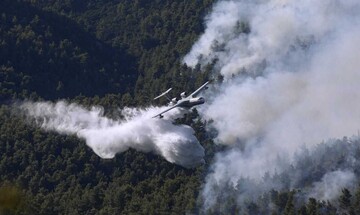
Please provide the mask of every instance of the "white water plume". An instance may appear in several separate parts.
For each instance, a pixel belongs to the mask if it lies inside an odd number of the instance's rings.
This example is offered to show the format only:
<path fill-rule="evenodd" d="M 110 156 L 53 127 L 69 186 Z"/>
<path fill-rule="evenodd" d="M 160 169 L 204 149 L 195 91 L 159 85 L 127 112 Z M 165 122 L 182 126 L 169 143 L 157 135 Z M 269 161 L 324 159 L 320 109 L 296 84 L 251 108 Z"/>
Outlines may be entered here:
<path fill-rule="evenodd" d="M 152 152 L 160 155 L 170 162 L 189 168 L 195 167 L 203 163 L 204 150 L 197 139 L 194 135 L 194 131 L 191 127 L 184 125 L 173 125 L 172 118 L 181 113 L 175 110 L 168 113 L 164 119 L 151 118 L 164 108 L 151 107 L 146 109 L 140 109 L 126 108 L 122 110 L 121 115 L 125 118 L 120 120 L 109 119 L 103 115 L 103 109 L 100 107 L 93 107 L 89 110 L 77 104 L 69 104 L 63 101 L 55 103 L 45 102 L 26 102 L 21 104 L 20 108 L 43 129 L 55 131 L 64 134 L 75 134 L 79 137 L 85 139 L 87 145 L 98 155 L 103 158 L 112 158 L 118 153 L 124 152 L 130 148 L 143 152 Z"/>
<path fill-rule="evenodd" d="M 206 181 L 202 194 L 206 208 L 212 208 L 216 203 L 216 198 L 224 194 L 222 187 L 230 185 L 239 187 L 243 178 L 250 179 L 265 191 L 274 188 L 302 188 L 297 181 L 301 174 L 294 175 L 285 182 L 275 184 L 271 179 L 268 183 L 262 179 L 265 174 L 274 175 L 285 172 L 289 164 L 296 164 L 294 156 L 303 146 L 311 151 L 321 142 L 329 138 L 340 138 L 357 133 L 360 124 L 360 2 L 355 0 L 304 1 L 288 0 L 231 0 L 218 2 L 206 19 L 206 30 L 193 47 L 189 54 L 185 56 L 184 61 L 188 66 L 203 65 L 214 62 L 214 71 L 224 76 L 224 81 L 211 96 L 210 101 L 199 110 L 203 118 L 212 122 L 211 126 L 217 130 L 217 143 L 231 145 L 228 149 L 217 154 Z M 349 176 L 353 169 L 332 173 L 334 169 L 328 169 L 323 174 L 323 182 L 336 173 L 336 183 L 346 186 L 354 182 Z M 314 196 L 325 196 L 318 193 L 320 184 L 313 186 Z M 309 175 L 309 180 L 315 182 L 320 180 Z M 244 198 L 244 193 L 239 192 L 238 199 Z M 301 171 L 307 171 L 305 165 Z M 288 182 L 291 186 L 284 186 Z"/>

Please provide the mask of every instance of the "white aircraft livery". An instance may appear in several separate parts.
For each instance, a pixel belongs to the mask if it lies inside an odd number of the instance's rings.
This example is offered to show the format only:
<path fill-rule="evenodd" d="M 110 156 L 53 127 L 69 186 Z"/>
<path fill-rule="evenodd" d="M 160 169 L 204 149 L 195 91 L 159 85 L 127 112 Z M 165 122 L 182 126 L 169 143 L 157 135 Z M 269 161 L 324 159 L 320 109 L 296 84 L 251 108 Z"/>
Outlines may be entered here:
<path fill-rule="evenodd" d="M 154 116 L 153 118 L 158 117 L 162 118 L 164 113 L 165 113 L 173 109 L 178 107 L 181 108 L 189 109 L 197 105 L 199 105 L 205 103 L 205 99 L 202 97 L 197 97 L 197 96 L 203 89 L 207 89 L 207 87 L 206 86 L 211 82 L 209 80 L 200 87 L 188 96 L 187 97 L 186 92 L 184 92 L 180 94 L 181 98 L 178 102 L 176 97 L 170 100 L 167 96 L 167 92 L 168 94 L 172 88 L 169 89 L 153 99 L 155 100 L 164 96 L 170 101 L 169 106 L 170 104 L 170 107 L 162 112 Z"/>

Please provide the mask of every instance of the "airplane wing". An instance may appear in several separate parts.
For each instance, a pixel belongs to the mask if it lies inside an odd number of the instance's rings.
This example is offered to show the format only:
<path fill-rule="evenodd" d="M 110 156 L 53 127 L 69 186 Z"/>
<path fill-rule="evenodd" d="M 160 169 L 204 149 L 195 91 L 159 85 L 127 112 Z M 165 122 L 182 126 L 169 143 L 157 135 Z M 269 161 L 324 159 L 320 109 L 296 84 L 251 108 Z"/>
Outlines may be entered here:
<path fill-rule="evenodd" d="M 153 118 L 155 118 L 162 115 L 162 114 L 167 112 L 174 108 L 178 107 L 179 105 L 180 104 L 175 104 L 177 105 L 174 105 L 160 113 L 152 117 Z"/>
<path fill-rule="evenodd" d="M 188 98 L 193 98 L 197 96 L 206 86 L 207 85 L 211 82 L 209 81 L 208 81 L 205 83 L 200 87 L 188 96 Z"/>
<path fill-rule="evenodd" d="M 172 89 L 173 88 L 169 88 L 169 89 L 162 93 L 158 96 L 153 99 L 154 100 L 155 100 L 165 95 L 171 91 Z"/>

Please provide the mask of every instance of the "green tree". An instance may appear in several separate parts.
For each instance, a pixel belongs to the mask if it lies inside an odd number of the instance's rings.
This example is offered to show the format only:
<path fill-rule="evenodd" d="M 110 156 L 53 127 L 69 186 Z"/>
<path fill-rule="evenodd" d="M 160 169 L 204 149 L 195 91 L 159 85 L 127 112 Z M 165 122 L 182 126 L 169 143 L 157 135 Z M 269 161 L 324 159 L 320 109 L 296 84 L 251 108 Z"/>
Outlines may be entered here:
<path fill-rule="evenodd" d="M 342 195 L 340 195 L 339 200 L 339 204 L 341 209 L 348 214 L 354 214 L 354 211 L 351 204 L 352 198 L 352 196 L 349 190 L 345 188 L 343 189 L 342 190 Z"/>
<path fill-rule="evenodd" d="M 308 215 L 319 215 L 318 204 L 316 199 L 314 198 L 309 198 L 309 200 L 306 207 L 307 209 L 306 211 Z"/>
<path fill-rule="evenodd" d="M 289 193 L 289 196 L 283 213 L 285 215 L 293 215 L 297 214 L 294 212 L 296 212 L 294 204 L 294 191 L 293 191 Z"/>
<path fill-rule="evenodd" d="M 356 190 L 355 197 L 355 201 L 354 199 L 353 205 L 354 213 L 356 214 L 360 214 L 360 186 L 358 186 L 358 188 Z"/>

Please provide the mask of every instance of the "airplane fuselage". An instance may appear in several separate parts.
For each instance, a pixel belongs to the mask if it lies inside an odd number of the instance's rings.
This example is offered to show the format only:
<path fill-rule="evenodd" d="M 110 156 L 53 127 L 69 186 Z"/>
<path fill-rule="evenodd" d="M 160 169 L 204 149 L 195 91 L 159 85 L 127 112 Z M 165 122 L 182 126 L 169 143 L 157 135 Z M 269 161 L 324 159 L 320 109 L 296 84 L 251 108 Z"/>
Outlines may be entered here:
<path fill-rule="evenodd" d="M 205 103 L 205 99 L 202 97 L 198 97 L 196 98 L 187 99 L 183 100 L 179 100 L 177 104 L 179 108 L 180 107 L 189 109 L 192 108 L 194 106 L 198 105 L 203 104 Z"/>
<path fill-rule="evenodd" d="M 197 97 L 197 96 L 203 89 L 207 89 L 207 87 L 206 86 L 211 82 L 209 81 L 208 81 L 205 83 L 200 87 L 188 96 L 187 97 L 186 92 L 184 92 L 180 94 L 181 98 L 178 102 L 176 98 L 174 98 L 171 100 L 167 97 L 170 102 L 168 108 L 164 110 L 160 113 L 154 116 L 153 117 L 153 118 L 158 117 L 162 118 L 163 117 L 162 113 L 163 114 L 173 109 L 178 107 L 181 108 L 189 109 L 197 105 L 200 105 L 205 103 L 205 99 L 202 97 Z M 158 96 L 154 98 L 157 99 L 163 96 L 167 96 L 166 95 L 171 89 L 171 88 Z"/>

